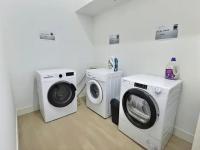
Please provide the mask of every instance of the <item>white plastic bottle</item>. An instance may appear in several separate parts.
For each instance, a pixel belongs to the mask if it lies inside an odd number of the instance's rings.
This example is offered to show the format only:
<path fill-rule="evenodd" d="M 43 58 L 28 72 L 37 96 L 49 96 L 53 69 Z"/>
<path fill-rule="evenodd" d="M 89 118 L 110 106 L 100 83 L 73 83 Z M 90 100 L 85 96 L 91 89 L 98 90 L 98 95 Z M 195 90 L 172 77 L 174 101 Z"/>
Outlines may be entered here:
<path fill-rule="evenodd" d="M 111 57 L 110 58 L 108 62 L 108 68 L 113 70 L 114 72 L 118 71 L 118 58 L 113 56 Z"/>
<path fill-rule="evenodd" d="M 165 77 L 166 79 L 175 80 L 179 79 L 180 73 L 180 71 L 178 65 L 176 63 L 176 58 L 174 57 L 172 57 L 170 62 L 169 63 L 166 67 L 165 73 Z"/>

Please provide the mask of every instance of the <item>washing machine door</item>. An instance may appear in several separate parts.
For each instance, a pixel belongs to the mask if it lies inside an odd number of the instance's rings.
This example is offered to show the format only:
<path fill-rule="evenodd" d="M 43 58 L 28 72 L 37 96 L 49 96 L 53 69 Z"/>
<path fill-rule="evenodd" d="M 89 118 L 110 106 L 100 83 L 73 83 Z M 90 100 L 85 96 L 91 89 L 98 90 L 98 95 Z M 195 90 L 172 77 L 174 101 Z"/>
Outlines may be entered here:
<path fill-rule="evenodd" d="M 50 104 L 56 107 L 65 107 L 71 103 L 74 99 L 76 94 L 76 89 L 74 85 L 70 83 L 63 81 L 59 82 L 58 82 L 52 85 L 49 90 L 48 93 L 47 98 L 48 96 L 48 100 Z"/>
<path fill-rule="evenodd" d="M 99 83 L 95 80 L 89 80 L 87 83 L 87 94 L 89 101 L 90 101 L 95 104 L 100 104 L 102 102 L 103 96 L 103 92 L 101 87 Z"/>
<path fill-rule="evenodd" d="M 129 90 L 123 95 L 122 104 L 124 112 L 129 121 L 135 126 L 141 129 L 148 129 L 152 127 L 155 123 L 158 117 L 159 112 L 157 103 L 156 102 L 152 96 L 150 94 L 143 90 L 135 88 Z"/>

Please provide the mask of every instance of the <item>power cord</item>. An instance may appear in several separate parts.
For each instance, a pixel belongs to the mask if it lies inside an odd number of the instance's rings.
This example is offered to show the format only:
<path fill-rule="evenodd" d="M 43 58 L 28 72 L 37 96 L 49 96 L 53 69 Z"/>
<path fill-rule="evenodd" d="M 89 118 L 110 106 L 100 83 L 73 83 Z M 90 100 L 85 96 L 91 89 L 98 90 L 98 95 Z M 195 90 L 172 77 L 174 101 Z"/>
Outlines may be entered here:
<path fill-rule="evenodd" d="M 78 99 L 77 102 L 78 100 L 78 106 L 81 104 L 80 99 L 80 97 L 79 97 L 81 93 L 82 93 L 86 86 L 86 82 L 85 81 L 84 85 L 80 90 L 77 95 Z M 80 84 L 81 86 L 81 84 L 84 80 L 86 77 L 86 73 L 84 73 L 84 75 L 79 82 L 78 81 L 77 88 Z M 89 67 L 91 68 L 87 68 L 90 69 L 96 69 L 96 67 Z"/>

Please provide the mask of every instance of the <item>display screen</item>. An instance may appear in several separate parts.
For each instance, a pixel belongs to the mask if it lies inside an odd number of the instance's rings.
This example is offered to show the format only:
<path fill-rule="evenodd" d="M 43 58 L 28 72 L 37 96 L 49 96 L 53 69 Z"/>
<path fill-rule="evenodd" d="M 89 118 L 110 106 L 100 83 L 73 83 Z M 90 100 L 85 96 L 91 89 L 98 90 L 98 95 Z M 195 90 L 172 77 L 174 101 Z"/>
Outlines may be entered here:
<path fill-rule="evenodd" d="M 73 76 L 74 74 L 74 72 L 68 72 L 67 71 L 66 76 Z"/>
<path fill-rule="evenodd" d="M 142 84 L 138 83 L 135 83 L 134 86 L 139 88 L 146 89 L 147 89 L 147 85 Z"/>

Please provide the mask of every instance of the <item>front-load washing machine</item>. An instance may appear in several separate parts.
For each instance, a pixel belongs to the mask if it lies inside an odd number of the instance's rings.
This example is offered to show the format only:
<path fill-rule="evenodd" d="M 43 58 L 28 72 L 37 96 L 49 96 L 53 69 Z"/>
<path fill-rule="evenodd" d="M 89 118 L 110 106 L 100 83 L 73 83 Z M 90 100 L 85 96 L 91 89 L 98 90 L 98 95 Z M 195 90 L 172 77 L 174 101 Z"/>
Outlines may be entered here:
<path fill-rule="evenodd" d="M 86 105 L 92 110 L 104 118 L 108 118 L 111 114 L 110 102 L 112 98 L 114 98 L 119 99 L 120 95 L 120 88 L 122 73 L 122 71 L 119 71 L 115 72 L 109 69 L 100 68 L 98 69 L 91 69 L 86 71 Z"/>
<path fill-rule="evenodd" d="M 37 78 L 37 86 L 38 94 L 39 98 L 40 110 L 45 122 L 48 122 L 62 117 L 75 112 L 77 111 L 77 106 L 76 85 L 76 75 L 75 71 L 66 69 L 56 69 L 54 70 L 43 70 L 37 71 L 36 80 Z"/>
<path fill-rule="evenodd" d="M 173 133 L 174 126 L 177 107 L 182 85 L 182 82 L 179 80 L 168 80 L 161 77 L 154 76 L 150 75 L 137 75 L 133 76 L 122 78 L 120 100 L 119 128 L 122 132 L 141 145 L 146 148 L 150 150 L 159 150 L 163 149 L 168 142 Z"/>

